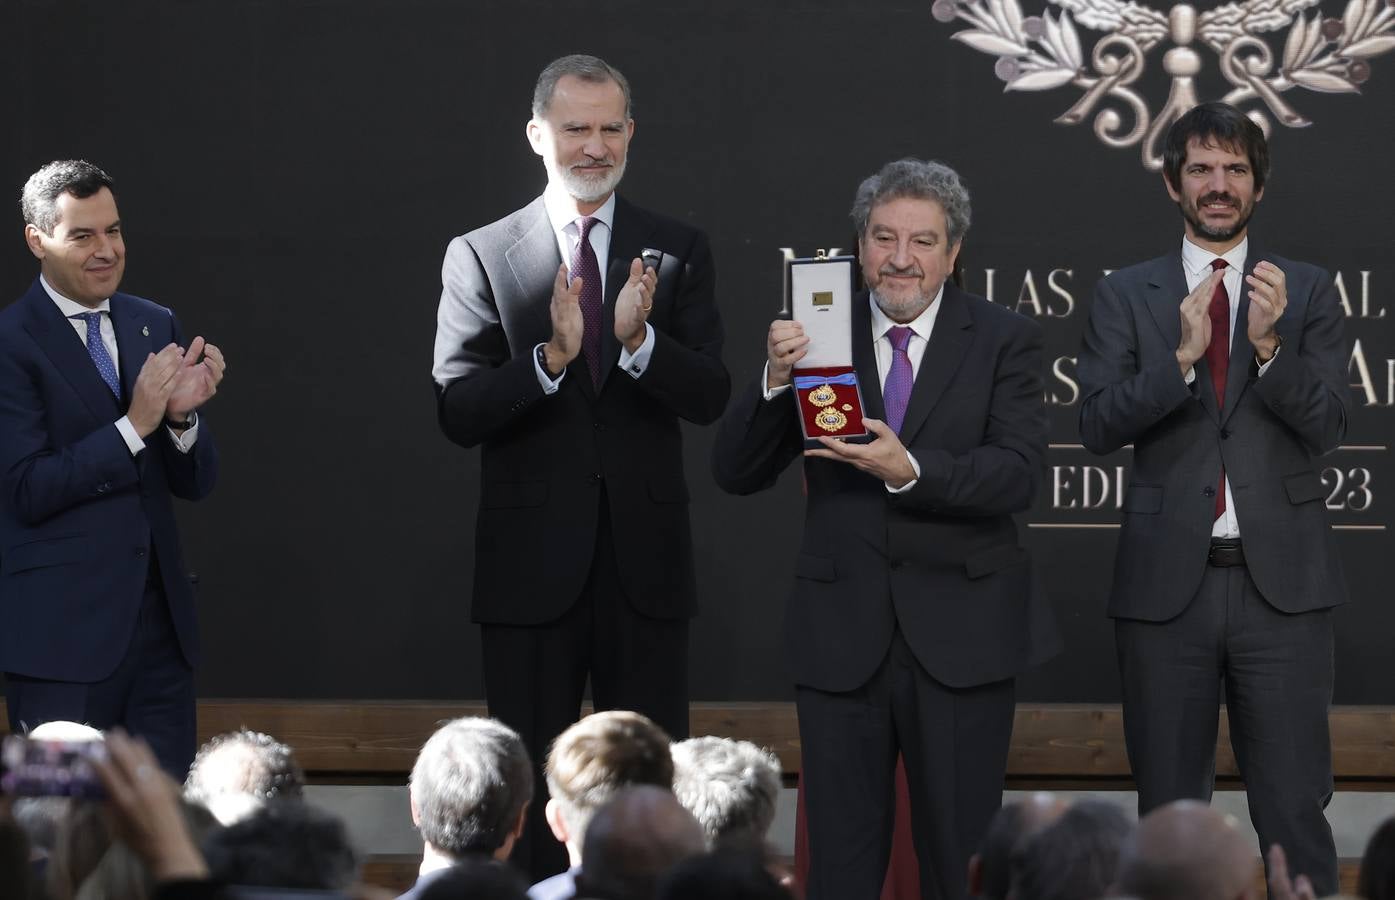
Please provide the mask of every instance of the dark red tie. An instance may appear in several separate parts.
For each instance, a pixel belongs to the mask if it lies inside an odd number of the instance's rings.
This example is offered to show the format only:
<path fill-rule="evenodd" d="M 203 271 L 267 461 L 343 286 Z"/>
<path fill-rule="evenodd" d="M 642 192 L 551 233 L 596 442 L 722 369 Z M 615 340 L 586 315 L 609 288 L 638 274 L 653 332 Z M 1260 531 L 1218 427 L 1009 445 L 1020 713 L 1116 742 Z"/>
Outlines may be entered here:
<path fill-rule="evenodd" d="M 1205 354 L 1219 411 L 1224 409 L 1229 351 L 1229 298 L 1222 278 L 1215 286 L 1208 311 L 1212 329 L 1210 342 Z M 1215 505 L 1215 518 L 1220 518 L 1226 510 L 1224 465 L 1222 467 Z M 1225 259 L 1217 258 L 1210 264 L 1214 272 L 1228 267 Z"/>
<path fill-rule="evenodd" d="M 573 251 L 569 267 L 570 277 L 583 277 L 583 285 L 578 299 L 583 318 L 583 351 L 593 384 L 598 387 L 600 380 L 600 341 L 602 318 L 602 290 L 599 266 L 595 252 L 589 240 L 590 229 L 599 221 L 596 217 L 586 216 L 577 220 L 580 237 Z"/>

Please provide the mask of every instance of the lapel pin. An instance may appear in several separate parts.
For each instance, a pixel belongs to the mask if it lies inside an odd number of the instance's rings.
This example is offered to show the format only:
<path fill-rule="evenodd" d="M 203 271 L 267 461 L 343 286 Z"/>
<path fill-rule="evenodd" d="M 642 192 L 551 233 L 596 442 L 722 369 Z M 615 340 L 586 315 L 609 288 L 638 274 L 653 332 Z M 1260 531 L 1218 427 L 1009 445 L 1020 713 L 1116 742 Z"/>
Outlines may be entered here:
<path fill-rule="evenodd" d="M 142 335 L 148 337 L 150 333 L 148 325 L 141 327 Z"/>

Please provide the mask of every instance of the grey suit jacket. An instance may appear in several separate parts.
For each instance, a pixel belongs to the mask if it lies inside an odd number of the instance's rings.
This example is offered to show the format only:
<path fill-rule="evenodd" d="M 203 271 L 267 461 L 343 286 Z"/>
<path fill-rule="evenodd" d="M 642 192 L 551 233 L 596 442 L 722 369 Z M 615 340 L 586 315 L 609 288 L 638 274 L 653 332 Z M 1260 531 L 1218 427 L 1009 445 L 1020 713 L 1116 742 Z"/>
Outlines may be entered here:
<path fill-rule="evenodd" d="M 696 610 L 695 578 L 679 420 L 707 424 L 720 416 L 731 390 L 721 358 L 722 329 L 714 297 L 715 274 L 706 236 L 701 231 L 617 199 L 607 271 L 601 353 L 603 380 L 594 388 L 583 356 L 573 361 L 556 394 L 545 395 L 534 369 L 534 347 L 551 336 L 550 300 L 561 258 L 541 196 L 524 209 L 451 241 L 444 259 L 435 356 L 439 421 L 446 436 L 464 447 L 482 446 L 480 511 L 477 519 L 473 619 L 481 623 L 534 624 L 554 619 L 576 602 L 590 570 L 603 494 L 606 501 L 622 584 L 631 605 L 650 616 L 670 619 L 691 616 Z M 638 379 L 616 368 L 621 348 L 613 329 L 613 307 L 632 260 L 645 248 L 660 252 L 653 308 L 648 317 L 656 343 L 647 368 Z"/>
<path fill-rule="evenodd" d="M 1298 612 L 1333 606 L 1346 600 L 1346 586 L 1326 513 L 1317 457 L 1336 448 L 1345 434 L 1350 402 L 1344 371 L 1343 315 L 1331 278 L 1315 266 L 1274 256 L 1251 240 L 1245 273 L 1265 259 L 1285 272 L 1288 304 L 1276 327 L 1283 346 L 1261 379 L 1247 335 L 1248 287 L 1242 293 L 1231 348 L 1224 404 L 1218 409 L 1205 359 L 1196 364 L 1197 378 L 1187 386 L 1173 355 L 1180 341 L 1179 305 L 1188 292 L 1179 251 L 1111 274 L 1097 285 L 1079 359 L 1081 389 L 1080 430 L 1084 446 L 1100 455 L 1134 444 L 1108 612 L 1110 616 L 1163 622 L 1184 610 L 1198 588 L 1207 562 L 1216 491 L 1222 464 L 1230 481 L 1249 571 L 1264 598 L 1280 611 Z"/>

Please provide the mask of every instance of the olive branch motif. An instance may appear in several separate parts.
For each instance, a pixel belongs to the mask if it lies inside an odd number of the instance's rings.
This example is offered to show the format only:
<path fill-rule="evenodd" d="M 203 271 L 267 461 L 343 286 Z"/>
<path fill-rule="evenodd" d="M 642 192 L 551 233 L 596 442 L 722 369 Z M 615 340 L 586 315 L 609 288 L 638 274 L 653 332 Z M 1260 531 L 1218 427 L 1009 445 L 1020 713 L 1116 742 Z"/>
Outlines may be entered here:
<path fill-rule="evenodd" d="M 1081 92 L 1075 103 L 1054 121 L 1071 126 L 1093 117 L 1093 131 L 1102 142 L 1115 149 L 1139 146 L 1144 167 L 1160 171 L 1162 139 L 1171 123 L 1198 103 L 1194 79 L 1203 66 L 1197 43 L 1216 52 L 1221 73 L 1232 86 L 1222 99 L 1237 106 L 1253 104 L 1247 113 L 1269 136 L 1272 116 L 1287 127 L 1306 127 L 1312 123 L 1281 96 L 1297 87 L 1324 93 L 1358 93 L 1371 74 L 1371 59 L 1395 48 L 1395 0 L 1349 0 L 1341 18 L 1323 18 L 1319 11 L 1306 15 L 1320 0 L 1251 0 L 1230 3 L 1199 13 L 1190 4 L 1176 4 L 1166 14 L 1132 0 L 1049 0 L 1061 10 L 1054 16 L 1049 8 L 1038 16 L 1024 16 L 1020 0 L 934 0 L 932 16 L 944 24 L 958 19 L 970 25 L 950 37 L 997 59 L 993 70 L 1007 91 L 1048 91 L 1071 85 Z M 1165 41 L 1174 44 L 1163 56 L 1163 68 L 1173 79 L 1168 99 L 1156 114 L 1134 86 L 1144 69 L 1150 52 Z M 1280 59 L 1260 35 L 1288 28 Z M 1104 32 L 1086 55 L 1078 27 Z"/>

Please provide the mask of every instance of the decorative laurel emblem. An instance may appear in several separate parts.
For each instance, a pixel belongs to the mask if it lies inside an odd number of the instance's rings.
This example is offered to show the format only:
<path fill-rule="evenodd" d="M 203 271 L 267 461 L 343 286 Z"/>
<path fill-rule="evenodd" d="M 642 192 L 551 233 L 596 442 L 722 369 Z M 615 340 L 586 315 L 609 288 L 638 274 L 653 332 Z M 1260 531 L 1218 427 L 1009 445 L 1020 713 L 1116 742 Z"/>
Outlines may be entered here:
<path fill-rule="evenodd" d="M 837 401 L 837 395 L 830 385 L 826 383 L 816 388 L 809 393 L 808 398 L 809 402 L 820 407 L 828 406 Z"/>
<path fill-rule="evenodd" d="M 824 430 L 833 433 L 841 430 L 847 426 L 848 418 L 844 413 L 833 407 L 829 406 L 819 411 L 815 417 L 815 423 Z"/>
<path fill-rule="evenodd" d="M 1202 69 L 1202 57 L 1193 47 L 1198 40 L 1218 54 L 1220 72 L 1232 87 L 1221 99 L 1238 107 L 1253 104 L 1246 113 L 1270 136 L 1270 114 L 1286 127 L 1305 127 L 1312 124 L 1281 96 L 1296 87 L 1327 93 L 1358 93 L 1371 72 L 1369 59 L 1395 49 L 1395 0 L 1349 0 L 1341 19 L 1303 14 L 1320 0 L 1242 0 L 1199 13 L 1189 4 L 1174 5 L 1167 14 L 1130 0 L 1050 0 L 1061 12 L 1024 17 L 1019 0 L 934 0 L 931 13 L 940 23 L 962 19 L 972 27 L 955 32 L 951 37 L 998 59 L 993 69 L 1008 91 L 1046 91 L 1070 85 L 1082 94 L 1055 122 L 1075 126 L 1093 115 L 1093 131 L 1104 145 L 1118 149 L 1140 145 L 1143 165 L 1154 172 L 1162 169 L 1162 142 L 1169 125 L 1198 103 L 1194 78 Z M 1156 116 L 1135 87 L 1151 51 L 1166 40 L 1175 45 L 1163 55 L 1162 67 L 1172 80 L 1169 97 Z M 1106 33 L 1090 49 L 1088 67 L 1077 25 Z M 1260 34 L 1288 29 L 1280 60 Z"/>

